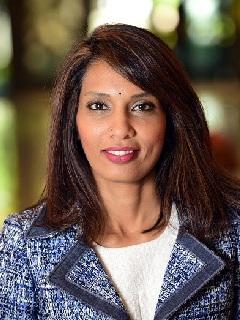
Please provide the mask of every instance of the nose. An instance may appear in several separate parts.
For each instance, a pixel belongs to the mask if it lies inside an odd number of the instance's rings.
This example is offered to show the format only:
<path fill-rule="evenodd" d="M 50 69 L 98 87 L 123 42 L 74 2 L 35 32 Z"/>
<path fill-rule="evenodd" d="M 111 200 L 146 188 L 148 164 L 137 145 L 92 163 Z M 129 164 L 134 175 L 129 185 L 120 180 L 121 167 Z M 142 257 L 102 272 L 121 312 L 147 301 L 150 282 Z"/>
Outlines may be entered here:
<path fill-rule="evenodd" d="M 112 116 L 109 125 L 109 130 L 111 137 L 115 138 L 119 140 L 132 138 L 136 133 L 130 118 L 128 114 L 126 114 L 123 112 L 118 112 Z"/>

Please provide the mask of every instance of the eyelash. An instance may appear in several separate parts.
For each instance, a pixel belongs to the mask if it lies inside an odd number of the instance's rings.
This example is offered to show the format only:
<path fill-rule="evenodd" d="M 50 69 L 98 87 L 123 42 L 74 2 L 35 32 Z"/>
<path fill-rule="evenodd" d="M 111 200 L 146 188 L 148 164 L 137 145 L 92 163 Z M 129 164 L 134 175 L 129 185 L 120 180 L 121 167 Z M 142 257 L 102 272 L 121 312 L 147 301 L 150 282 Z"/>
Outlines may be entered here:
<path fill-rule="evenodd" d="M 154 110 L 155 109 L 155 105 L 153 103 L 149 102 L 142 102 L 144 103 L 139 103 L 135 105 L 135 106 L 130 109 L 132 109 L 136 107 L 140 107 L 140 110 L 137 111 L 141 112 L 143 111 L 147 112 L 150 112 Z M 142 107 L 148 107 L 146 108 L 143 110 L 142 111 Z"/>
<path fill-rule="evenodd" d="M 96 110 L 97 111 L 103 111 L 108 109 L 108 108 L 104 102 L 98 101 L 92 101 L 94 102 L 89 102 L 87 105 L 88 109 L 92 110 L 92 111 Z M 97 107 L 98 108 L 93 108 L 94 104 L 96 106 L 101 106 L 101 107 L 105 106 L 106 107 L 105 109 Z"/>
<path fill-rule="evenodd" d="M 104 102 L 98 101 L 92 101 L 94 102 L 89 102 L 87 105 L 88 109 L 94 111 L 100 111 L 98 112 L 104 111 L 109 109 L 109 108 Z M 132 107 L 131 106 L 131 110 L 133 110 L 137 107 L 140 107 L 140 110 L 137 110 L 137 112 L 150 112 L 154 110 L 155 109 L 155 105 L 151 102 L 142 102 L 137 104 Z M 142 109 L 143 105 L 145 108 L 147 105 L 147 109 Z"/>

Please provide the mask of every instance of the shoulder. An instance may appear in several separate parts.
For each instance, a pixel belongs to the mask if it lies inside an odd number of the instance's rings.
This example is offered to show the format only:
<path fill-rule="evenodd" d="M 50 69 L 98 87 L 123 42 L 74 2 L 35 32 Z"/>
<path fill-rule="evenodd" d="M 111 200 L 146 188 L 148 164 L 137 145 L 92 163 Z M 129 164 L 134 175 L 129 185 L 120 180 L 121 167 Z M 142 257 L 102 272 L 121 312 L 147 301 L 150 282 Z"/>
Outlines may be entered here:
<path fill-rule="evenodd" d="M 64 237 L 76 238 L 78 232 L 79 234 L 79 229 L 75 226 L 65 231 L 61 231 L 48 227 L 42 225 L 43 218 L 46 212 L 46 202 L 36 206 L 18 213 L 13 213 L 5 220 L 1 234 L 1 242 L 3 242 L 14 245 L 19 245 L 20 242 L 28 242 L 32 240 L 39 242 L 43 241 L 43 239 L 59 242 L 59 238 L 66 238 Z"/>
<path fill-rule="evenodd" d="M 30 229 L 33 223 L 41 213 L 44 209 L 44 205 L 39 205 L 34 208 L 28 209 L 18 213 L 13 213 L 9 215 L 9 216 L 4 222 L 1 234 L 1 239 L 2 241 L 7 240 L 9 240 L 9 242 L 16 243 L 20 241 L 27 236 L 28 232 Z"/>
<path fill-rule="evenodd" d="M 79 240 L 79 234 L 78 229 L 74 227 L 61 231 L 41 226 L 41 220 L 46 208 L 45 205 L 41 205 L 34 208 L 29 209 L 19 213 L 13 214 L 6 219 L 2 232 L 0 235 L 0 278 L 11 273 L 22 274 L 26 274 L 33 270 L 33 276 L 37 278 L 52 271 L 55 265 L 59 263 L 67 253 Z"/>
<path fill-rule="evenodd" d="M 233 207 L 228 209 L 229 221 L 229 234 L 233 235 L 231 236 L 237 239 L 235 240 L 239 240 L 240 236 L 240 208 L 235 208 Z"/>
<path fill-rule="evenodd" d="M 229 222 L 228 227 L 224 233 L 223 233 L 219 236 L 215 238 L 213 246 L 217 251 L 219 254 L 220 252 L 223 257 L 225 257 L 239 261 L 240 259 L 240 209 L 239 209 L 232 207 L 227 210 L 228 214 L 228 218 Z"/>

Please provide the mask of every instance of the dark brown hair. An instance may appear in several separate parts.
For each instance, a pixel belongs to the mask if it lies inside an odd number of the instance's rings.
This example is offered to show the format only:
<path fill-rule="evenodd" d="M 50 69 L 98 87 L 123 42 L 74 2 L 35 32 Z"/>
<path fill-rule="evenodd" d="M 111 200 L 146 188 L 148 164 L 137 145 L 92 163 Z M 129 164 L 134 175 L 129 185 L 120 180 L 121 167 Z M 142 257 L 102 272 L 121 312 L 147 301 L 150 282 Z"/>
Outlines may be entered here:
<path fill-rule="evenodd" d="M 178 210 L 180 222 L 188 231 L 199 238 L 205 239 L 225 230 L 227 226 L 227 208 L 232 206 L 239 207 L 239 187 L 236 181 L 220 173 L 213 160 L 210 148 L 209 133 L 201 104 L 196 94 L 192 88 L 182 66 L 172 51 L 164 42 L 147 30 L 124 24 L 101 25 L 86 39 L 76 44 L 67 57 L 55 85 L 52 101 L 53 106 L 48 168 L 48 175 L 44 199 L 47 204 L 46 223 L 57 228 L 65 228 L 75 224 L 80 225 L 86 240 L 90 242 L 99 238 L 104 232 L 106 217 L 99 193 L 88 162 L 85 156 L 78 138 L 75 121 L 82 80 L 88 66 L 94 61 L 100 59 L 104 60 L 123 76 L 141 88 L 158 98 L 166 113 L 167 121 L 167 130 L 164 148 L 156 167 L 156 188 L 161 204 L 161 210 L 159 221 L 153 228 L 159 228 L 168 222 L 173 201 L 175 202 Z"/>

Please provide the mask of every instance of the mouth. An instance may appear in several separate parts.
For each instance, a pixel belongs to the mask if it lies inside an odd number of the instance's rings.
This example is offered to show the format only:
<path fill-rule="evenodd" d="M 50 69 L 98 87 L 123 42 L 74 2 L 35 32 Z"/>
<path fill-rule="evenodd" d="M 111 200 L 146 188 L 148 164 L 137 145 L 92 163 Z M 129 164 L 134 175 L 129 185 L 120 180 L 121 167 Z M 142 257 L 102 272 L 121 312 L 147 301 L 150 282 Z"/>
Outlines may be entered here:
<path fill-rule="evenodd" d="M 102 151 L 104 155 L 105 155 L 107 159 L 114 163 L 121 164 L 127 163 L 137 158 L 139 151 L 139 149 L 127 147 L 118 148 L 114 147 L 110 148 L 109 148 Z"/>

